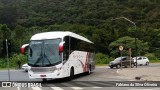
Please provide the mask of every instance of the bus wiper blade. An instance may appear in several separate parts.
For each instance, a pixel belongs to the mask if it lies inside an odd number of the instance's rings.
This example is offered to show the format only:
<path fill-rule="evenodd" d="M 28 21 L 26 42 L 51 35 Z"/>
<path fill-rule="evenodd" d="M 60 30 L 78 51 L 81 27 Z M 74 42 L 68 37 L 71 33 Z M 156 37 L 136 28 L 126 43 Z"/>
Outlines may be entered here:
<path fill-rule="evenodd" d="M 46 54 L 44 52 L 44 59 L 45 57 L 44 61 L 46 59 L 49 63 L 51 66 L 51 63 L 49 59 L 48 59 Z"/>
<path fill-rule="evenodd" d="M 42 55 L 40 55 L 36 62 L 35 61 L 34 66 L 38 66 L 36 64 L 42 59 Z"/>

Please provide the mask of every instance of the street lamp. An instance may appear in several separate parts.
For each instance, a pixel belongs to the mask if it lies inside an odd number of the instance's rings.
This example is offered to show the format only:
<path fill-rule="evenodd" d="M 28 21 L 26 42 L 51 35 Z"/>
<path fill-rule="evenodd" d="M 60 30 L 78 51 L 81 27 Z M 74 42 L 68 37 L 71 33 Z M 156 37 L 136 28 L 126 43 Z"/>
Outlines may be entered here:
<path fill-rule="evenodd" d="M 136 27 L 137 27 L 135 23 L 129 19 L 125 17 L 117 17 L 119 18 L 114 18 L 111 20 L 124 19 L 128 21 L 134 25 L 135 29 L 135 32 L 137 30 Z M 136 69 L 137 67 L 137 40 L 135 36 L 135 44 L 136 54 L 135 52 L 136 56 Z"/>

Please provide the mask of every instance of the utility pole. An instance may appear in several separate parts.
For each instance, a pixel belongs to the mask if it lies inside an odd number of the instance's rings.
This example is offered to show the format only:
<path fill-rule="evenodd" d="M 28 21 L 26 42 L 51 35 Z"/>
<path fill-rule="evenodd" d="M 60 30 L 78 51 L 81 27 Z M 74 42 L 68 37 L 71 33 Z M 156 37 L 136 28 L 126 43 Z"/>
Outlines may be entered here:
<path fill-rule="evenodd" d="M 6 49 L 5 47 L 6 51 L 7 58 L 7 62 L 8 66 L 7 64 L 8 68 L 8 81 L 10 81 L 10 71 L 9 67 L 10 68 L 9 64 L 9 60 L 8 56 L 9 58 L 8 49 L 8 40 L 6 38 L 5 43 Z"/>
<path fill-rule="evenodd" d="M 117 17 L 119 18 L 115 18 L 111 20 L 124 19 L 128 21 L 134 25 L 135 33 L 137 30 L 137 28 L 135 27 L 137 27 L 135 23 L 136 22 L 134 22 L 129 19 L 125 17 Z M 135 36 L 135 49 L 136 61 L 136 69 L 137 67 L 137 38 Z"/>

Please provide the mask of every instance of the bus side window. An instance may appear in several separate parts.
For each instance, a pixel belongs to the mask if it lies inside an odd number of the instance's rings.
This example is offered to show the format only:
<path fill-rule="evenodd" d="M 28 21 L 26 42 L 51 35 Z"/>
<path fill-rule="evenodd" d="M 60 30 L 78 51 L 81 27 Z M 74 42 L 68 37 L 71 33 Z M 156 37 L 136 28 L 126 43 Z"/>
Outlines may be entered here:
<path fill-rule="evenodd" d="M 29 56 L 32 57 L 32 52 L 33 52 L 31 48 L 29 48 Z"/>
<path fill-rule="evenodd" d="M 64 39 L 65 42 L 64 45 L 63 58 L 63 60 L 68 60 L 69 56 L 69 36 L 66 36 Z"/>

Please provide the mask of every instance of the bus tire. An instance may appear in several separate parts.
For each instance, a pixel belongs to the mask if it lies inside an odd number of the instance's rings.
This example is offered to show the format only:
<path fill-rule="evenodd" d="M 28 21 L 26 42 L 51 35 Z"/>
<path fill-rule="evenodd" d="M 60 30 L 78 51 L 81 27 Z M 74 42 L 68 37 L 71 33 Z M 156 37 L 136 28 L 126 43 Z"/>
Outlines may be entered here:
<path fill-rule="evenodd" d="M 73 66 L 70 70 L 69 82 L 70 81 L 74 78 L 74 69 Z"/>
<path fill-rule="evenodd" d="M 89 65 L 89 68 L 87 72 L 87 75 L 90 75 L 91 73 L 91 65 Z"/>
<path fill-rule="evenodd" d="M 41 80 L 44 82 L 46 82 L 48 80 L 44 78 L 44 79 Z"/>

